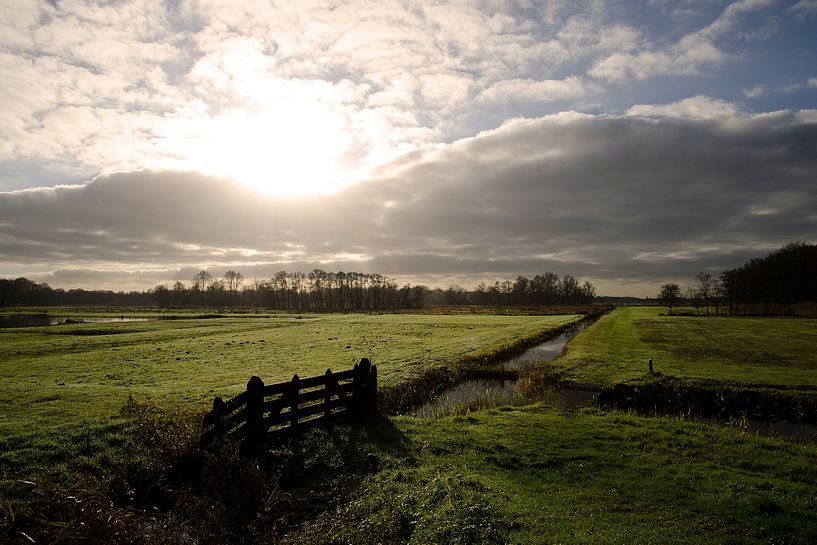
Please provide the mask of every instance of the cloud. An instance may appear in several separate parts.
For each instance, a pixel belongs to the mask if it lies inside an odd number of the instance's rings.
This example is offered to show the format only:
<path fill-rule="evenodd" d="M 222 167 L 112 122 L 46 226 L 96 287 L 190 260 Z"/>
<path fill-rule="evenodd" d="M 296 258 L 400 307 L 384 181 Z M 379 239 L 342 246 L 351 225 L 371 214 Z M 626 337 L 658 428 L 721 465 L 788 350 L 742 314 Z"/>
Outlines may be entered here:
<path fill-rule="evenodd" d="M 554 67 L 597 50 L 626 47 L 636 33 L 624 25 L 608 25 L 607 32 L 597 32 L 597 22 L 576 9 L 563 28 L 546 29 L 515 6 L 466 1 L 458 5 L 349 2 L 334 7 L 321 2 L 301 3 L 297 9 L 277 7 L 265 1 L 247 1 L 238 6 L 214 0 L 157 3 L 128 0 L 113 6 L 39 2 L 0 11 L 0 140 L 0 160 L 11 170 L 33 161 L 86 175 L 138 168 L 198 170 L 260 184 L 257 165 L 246 166 L 263 122 L 265 137 L 282 150 L 280 162 L 307 152 L 314 156 L 314 164 L 332 165 L 338 172 L 315 172 L 313 177 L 337 188 L 411 149 L 475 132 L 470 126 L 476 116 L 481 128 L 486 115 L 498 123 L 503 119 L 471 108 L 480 94 L 518 103 L 564 101 L 587 94 L 588 84 L 569 74 L 552 75 Z M 306 146 L 297 130 L 304 125 L 327 140 Z M 287 167 L 271 176 L 288 176 Z"/>
<path fill-rule="evenodd" d="M 581 98 L 592 92 L 600 90 L 598 86 L 579 77 L 572 76 L 559 80 L 544 80 L 540 81 L 516 79 L 501 81 L 482 91 L 476 98 L 477 102 L 488 103 L 506 103 L 513 100 L 528 102 L 548 102 Z"/>
<path fill-rule="evenodd" d="M 817 118 L 808 111 L 755 115 L 737 114 L 734 107 L 701 96 L 670 105 L 635 107 L 624 117 L 567 113 L 539 118 L 511 120 L 496 129 L 406 158 L 392 176 L 359 184 L 331 196 L 282 198 L 259 194 L 239 184 L 191 172 L 145 171 L 105 175 L 86 184 L 0 193 L 0 259 L 7 269 L 63 279 L 70 267 L 74 282 L 87 270 L 90 285 L 103 276 L 130 285 L 140 284 L 142 273 L 153 283 L 203 267 L 217 271 L 233 268 L 247 276 L 266 276 L 280 268 L 308 270 L 312 268 L 378 271 L 412 281 L 478 280 L 551 271 L 582 276 L 620 293 L 631 283 L 645 286 L 667 279 L 683 280 L 701 269 L 717 272 L 793 240 L 815 241 L 817 199 L 812 188 L 817 171 Z"/>
<path fill-rule="evenodd" d="M 817 78 L 811 78 L 805 81 L 798 82 L 776 87 L 771 87 L 759 84 L 750 89 L 743 90 L 744 96 L 751 99 L 758 98 L 770 95 L 786 95 L 808 89 L 813 89 L 817 88 Z"/>
<path fill-rule="evenodd" d="M 729 58 L 730 54 L 722 50 L 716 42 L 733 33 L 743 14 L 763 8 L 771 4 L 771 0 L 739 0 L 727 6 L 720 16 L 707 26 L 684 36 L 675 43 L 665 47 L 655 47 L 632 52 L 615 52 L 597 62 L 587 71 L 590 76 L 606 81 L 619 83 L 630 79 L 643 80 L 654 76 L 669 75 L 687 75 L 696 74 L 706 67 L 718 66 Z"/>
<path fill-rule="evenodd" d="M 817 0 L 799 0 L 796 4 L 790 7 L 789 9 L 801 23 L 810 19 L 817 18 Z"/>
<path fill-rule="evenodd" d="M 757 98 L 761 97 L 767 93 L 768 91 L 764 85 L 759 84 L 749 89 L 744 89 L 743 93 L 746 98 Z"/>
<path fill-rule="evenodd" d="M 159 2 L 123 0 L 114 5 L 39 1 L 0 8 L 0 172 L 29 170 L 28 186 L 49 185 L 53 180 L 41 172 L 63 172 L 69 181 L 127 169 L 194 170 L 262 185 L 266 179 L 291 177 L 293 167 L 311 158 L 310 184 L 300 179 L 297 186 L 315 191 L 335 189 L 372 175 L 378 167 L 406 153 L 471 135 L 516 116 L 539 116 L 565 109 L 620 110 L 636 103 L 653 101 L 646 86 L 627 89 L 626 103 L 605 88 L 606 84 L 645 80 L 657 75 L 695 75 L 735 57 L 734 41 L 746 40 L 740 25 L 769 4 L 766 0 L 740 0 L 712 16 L 717 3 L 652 1 L 638 8 L 627 2 L 485 2 L 470 0 L 455 3 L 382 1 L 300 2 L 292 6 L 260 0 L 233 3 L 214 0 Z M 255 160 L 268 141 L 279 159 L 264 165 Z M 0 190 L 27 184 L 15 175 L 14 181 L 0 180 Z M 803 0 L 791 9 L 806 14 L 813 2 Z M 732 96 L 702 88 L 696 94 Z M 689 28 L 701 20 L 710 20 L 710 25 Z M 322 135 L 315 143 L 309 135 Z"/>
<path fill-rule="evenodd" d="M 627 115 L 633 116 L 704 120 L 709 119 L 721 119 L 734 118 L 740 114 L 739 109 L 732 103 L 703 96 L 696 96 L 668 104 L 636 105 L 627 110 Z"/>

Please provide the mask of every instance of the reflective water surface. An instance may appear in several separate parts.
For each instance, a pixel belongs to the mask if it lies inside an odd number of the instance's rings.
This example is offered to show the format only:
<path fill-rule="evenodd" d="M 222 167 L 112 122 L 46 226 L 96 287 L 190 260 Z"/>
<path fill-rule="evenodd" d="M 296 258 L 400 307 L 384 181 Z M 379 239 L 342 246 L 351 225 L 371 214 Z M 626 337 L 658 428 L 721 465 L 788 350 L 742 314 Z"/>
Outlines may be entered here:
<path fill-rule="evenodd" d="M 62 317 L 43 314 L 41 315 L 18 315 L 4 316 L 0 317 L 0 328 L 34 327 L 84 323 L 109 323 L 142 322 L 155 320 L 159 318 L 135 317 Z"/>
<path fill-rule="evenodd" d="M 411 414 L 422 417 L 434 417 L 454 413 L 501 405 L 524 404 L 531 401 L 517 392 L 515 382 L 511 380 L 489 379 L 481 378 L 465 380 L 441 393 L 438 397 L 417 407 Z M 522 354 L 497 365 L 497 369 L 518 370 L 534 364 L 553 361 L 562 355 L 568 341 L 595 322 L 598 317 L 592 317 L 573 325 L 557 336 L 527 350 Z M 572 395 L 566 390 L 555 390 L 548 399 L 552 405 L 570 409 L 593 401 L 595 394 Z"/>

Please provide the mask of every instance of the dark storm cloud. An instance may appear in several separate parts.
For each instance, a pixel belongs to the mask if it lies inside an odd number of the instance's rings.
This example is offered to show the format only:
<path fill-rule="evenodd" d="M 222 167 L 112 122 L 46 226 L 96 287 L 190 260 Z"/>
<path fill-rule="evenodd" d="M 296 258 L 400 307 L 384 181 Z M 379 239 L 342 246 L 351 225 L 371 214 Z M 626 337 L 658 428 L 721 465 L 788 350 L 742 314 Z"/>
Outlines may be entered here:
<path fill-rule="evenodd" d="M 704 269 L 719 271 L 792 240 L 814 241 L 817 234 L 817 125 L 814 112 L 722 116 L 711 119 L 674 118 L 665 111 L 651 117 L 563 114 L 539 119 L 510 121 L 498 129 L 454 143 L 401 166 L 399 175 L 357 185 L 336 195 L 287 199 L 265 196 L 230 182 L 193 173 L 143 171 L 111 175 L 80 186 L 50 188 L 0 194 L 0 259 L 18 270 L 25 264 L 32 271 L 74 270 L 179 271 L 174 277 L 206 266 L 217 272 L 232 267 L 249 277 L 264 277 L 279 269 L 364 270 L 414 278 L 486 278 L 552 271 L 586 277 L 605 285 L 682 279 Z"/>

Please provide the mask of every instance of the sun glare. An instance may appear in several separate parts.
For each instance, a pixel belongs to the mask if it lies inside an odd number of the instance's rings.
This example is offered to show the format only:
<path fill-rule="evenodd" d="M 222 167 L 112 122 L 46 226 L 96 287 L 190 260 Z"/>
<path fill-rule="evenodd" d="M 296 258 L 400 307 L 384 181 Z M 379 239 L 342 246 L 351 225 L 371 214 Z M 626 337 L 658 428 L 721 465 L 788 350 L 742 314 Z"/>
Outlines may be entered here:
<path fill-rule="evenodd" d="M 214 117 L 200 116 L 187 119 L 183 127 L 178 127 L 163 147 L 187 167 L 207 174 L 231 178 L 265 193 L 281 195 L 296 195 L 335 192 L 348 183 L 350 174 L 344 166 L 344 157 L 353 141 L 344 127 L 343 119 L 326 105 L 315 101 L 288 97 L 276 104 L 266 104 L 254 111 L 230 109 Z"/>

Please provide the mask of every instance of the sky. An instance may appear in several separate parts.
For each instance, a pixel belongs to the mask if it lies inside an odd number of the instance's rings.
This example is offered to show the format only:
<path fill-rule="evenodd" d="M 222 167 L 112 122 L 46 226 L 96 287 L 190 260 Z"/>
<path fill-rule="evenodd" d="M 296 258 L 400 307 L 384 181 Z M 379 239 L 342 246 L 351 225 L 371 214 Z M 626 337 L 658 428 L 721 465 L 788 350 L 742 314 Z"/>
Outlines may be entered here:
<path fill-rule="evenodd" d="M 202 268 L 217 276 L 232 268 L 248 278 L 268 278 L 279 269 L 378 272 L 405 282 L 442 287 L 512 279 L 550 271 L 592 281 L 602 295 L 656 296 L 662 282 L 692 283 L 695 272 L 719 273 L 795 240 L 817 243 L 817 0 L 471 1 L 456 2 L 189 0 L 95 2 L 0 0 L 0 278 L 23 276 L 64 288 L 139 290 L 190 278 Z"/>

